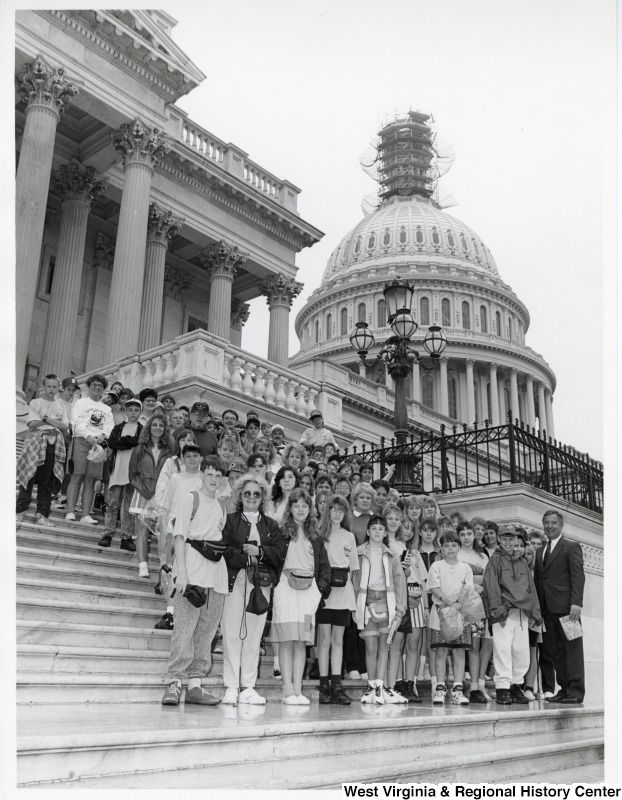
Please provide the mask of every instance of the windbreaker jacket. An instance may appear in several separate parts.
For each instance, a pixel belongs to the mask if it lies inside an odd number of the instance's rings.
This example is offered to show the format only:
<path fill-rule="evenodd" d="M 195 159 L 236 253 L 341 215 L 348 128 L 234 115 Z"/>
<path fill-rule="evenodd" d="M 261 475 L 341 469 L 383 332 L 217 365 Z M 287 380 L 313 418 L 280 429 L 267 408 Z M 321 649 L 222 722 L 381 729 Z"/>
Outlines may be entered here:
<path fill-rule="evenodd" d="M 406 581 L 400 560 L 394 557 L 390 549 L 382 544 L 382 562 L 387 594 L 387 602 L 389 614 L 389 626 L 397 617 L 399 625 L 406 609 L 407 601 Z M 368 585 L 371 568 L 371 562 L 369 554 L 370 544 L 368 540 L 357 548 L 360 566 L 359 570 L 352 573 L 352 581 L 357 597 L 357 605 L 355 616 L 357 626 L 361 631 L 370 617 L 366 606 Z"/>
<path fill-rule="evenodd" d="M 138 445 L 132 454 L 128 470 L 130 483 L 145 499 L 151 499 L 155 493 L 157 482 L 161 469 L 168 458 L 172 456 L 172 451 L 168 448 L 161 449 L 157 465 L 155 462 L 150 448 L 145 445 Z"/>
<path fill-rule="evenodd" d="M 506 619 L 511 608 L 518 608 L 540 624 L 542 620 L 540 608 L 533 577 L 530 569 L 524 557 L 504 554 L 500 551 L 496 551 L 489 560 L 484 572 L 484 591 L 482 597 L 487 615 L 495 623 Z"/>
<path fill-rule="evenodd" d="M 116 459 L 116 453 L 120 450 L 127 450 L 137 446 L 140 433 L 144 427 L 138 422 L 135 436 L 128 435 L 122 436 L 122 430 L 127 423 L 124 421 L 114 426 L 108 440 L 108 446 L 110 453 L 108 462 L 110 470 L 113 470 Z"/>
<path fill-rule="evenodd" d="M 223 533 L 223 541 L 227 546 L 224 555 L 227 565 L 229 585 L 229 592 L 232 591 L 238 572 L 247 566 L 248 558 L 241 548 L 247 543 L 251 528 L 251 524 L 244 517 L 242 511 L 228 514 Z M 260 513 L 257 525 L 260 541 L 261 552 L 259 561 L 269 569 L 272 580 L 273 586 L 277 585 L 283 564 L 286 550 L 285 542 L 278 524 L 273 520 Z"/>

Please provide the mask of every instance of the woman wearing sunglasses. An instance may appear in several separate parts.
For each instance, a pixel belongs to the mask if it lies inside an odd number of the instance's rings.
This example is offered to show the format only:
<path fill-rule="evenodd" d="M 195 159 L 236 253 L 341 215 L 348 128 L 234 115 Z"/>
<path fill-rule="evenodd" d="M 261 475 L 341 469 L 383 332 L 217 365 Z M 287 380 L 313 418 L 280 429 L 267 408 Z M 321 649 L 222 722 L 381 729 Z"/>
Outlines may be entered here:
<path fill-rule="evenodd" d="M 240 479 L 238 509 L 228 516 L 223 533 L 223 540 L 226 545 L 224 557 L 227 565 L 229 584 L 229 594 L 225 601 L 221 624 L 223 640 L 223 679 L 226 690 L 222 703 L 234 705 L 238 703 L 262 705 L 267 701 L 254 689 L 257 678 L 261 639 L 267 614 L 254 614 L 246 610 L 254 584 L 259 583 L 258 589 L 269 602 L 271 586 L 277 585 L 285 554 L 285 543 L 278 524 L 263 514 L 263 505 L 269 489 L 264 481 L 255 475 L 247 474 Z"/>

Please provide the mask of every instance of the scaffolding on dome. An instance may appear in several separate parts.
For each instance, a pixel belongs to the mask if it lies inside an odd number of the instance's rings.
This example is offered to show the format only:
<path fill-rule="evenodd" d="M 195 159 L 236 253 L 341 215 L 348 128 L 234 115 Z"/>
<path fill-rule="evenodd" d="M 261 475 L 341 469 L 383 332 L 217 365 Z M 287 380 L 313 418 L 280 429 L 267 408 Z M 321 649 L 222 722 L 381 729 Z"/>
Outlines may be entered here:
<path fill-rule="evenodd" d="M 450 169 L 455 157 L 453 150 L 450 146 L 440 141 L 433 127 L 434 120 L 431 115 L 423 112 L 410 110 L 407 114 L 396 115 L 382 126 L 377 138 L 360 158 L 362 169 L 379 184 L 378 197 L 367 195 L 361 203 L 365 214 L 371 213 L 383 202 L 395 196 L 408 196 L 417 195 L 429 198 L 443 208 L 456 204 L 455 199 L 448 192 L 439 197 L 438 180 Z"/>

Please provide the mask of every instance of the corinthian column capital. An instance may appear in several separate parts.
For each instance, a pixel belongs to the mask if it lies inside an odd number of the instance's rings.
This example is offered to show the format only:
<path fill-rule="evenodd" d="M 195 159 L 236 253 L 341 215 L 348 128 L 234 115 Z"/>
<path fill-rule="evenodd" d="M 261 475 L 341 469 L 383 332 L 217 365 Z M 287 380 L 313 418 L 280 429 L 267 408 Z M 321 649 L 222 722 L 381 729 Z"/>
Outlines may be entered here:
<path fill-rule="evenodd" d="M 231 326 L 239 331 L 248 320 L 250 315 L 250 308 L 249 304 L 242 302 L 237 298 L 233 298 L 231 305 Z"/>
<path fill-rule="evenodd" d="M 304 288 L 303 284 L 292 279 L 288 279 L 281 275 L 272 275 L 260 283 L 259 286 L 261 293 L 266 296 L 268 307 L 280 305 L 289 307 L 290 309 L 294 299 Z"/>
<path fill-rule="evenodd" d="M 74 158 L 70 163 L 59 167 L 51 176 L 51 191 L 60 197 L 62 201 L 71 200 L 83 203 L 90 208 L 92 201 L 103 192 L 107 184 L 96 172 L 94 168 L 84 166 Z"/>
<path fill-rule="evenodd" d="M 234 279 L 238 269 L 246 263 L 246 256 L 241 254 L 237 246 L 232 246 L 221 240 L 217 244 L 211 245 L 199 254 L 199 258 L 202 265 L 208 272 L 211 278 L 218 276 L 229 278 L 231 281 Z"/>
<path fill-rule="evenodd" d="M 147 241 L 162 244 L 167 247 L 172 239 L 179 231 L 184 221 L 183 218 L 174 217 L 172 211 L 162 209 L 155 204 L 150 207 L 148 222 Z"/>
<path fill-rule="evenodd" d="M 158 128 L 149 129 L 140 120 L 136 119 L 132 123 L 122 125 L 119 131 L 111 135 L 114 148 L 121 153 L 122 162 L 124 167 L 133 164 L 143 164 L 151 168 L 158 165 L 161 157 L 167 154 L 170 150 L 170 144 Z"/>
<path fill-rule="evenodd" d="M 41 58 L 37 57 L 34 62 L 25 65 L 21 76 L 17 77 L 17 89 L 19 93 L 26 102 L 28 108 L 34 105 L 43 106 L 60 115 L 64 110 L 67 103 L 78 94 L 79 89 L 76 84 L 66 79 L 64 68 L 55 69 L 47 65 Z"/>

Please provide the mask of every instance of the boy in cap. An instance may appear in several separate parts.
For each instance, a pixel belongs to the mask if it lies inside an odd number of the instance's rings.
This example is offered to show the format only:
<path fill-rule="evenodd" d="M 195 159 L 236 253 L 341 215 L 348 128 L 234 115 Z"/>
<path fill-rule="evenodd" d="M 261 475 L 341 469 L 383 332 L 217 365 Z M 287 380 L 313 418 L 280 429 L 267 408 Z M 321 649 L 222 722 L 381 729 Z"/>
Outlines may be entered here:
<path fill-rule="evenodd" d="M 113 455 L 109 464 L 110 472 L 108 499 L 105 515 L 105 531 L 98 543 L 99 547 L 110 547 L 116 531 L 117 519 L 120 510 L 120 515 L 122 532 L 120 548 L 133 553 L 136 549 L 133 540 L 135 516 L 128 512 L 134 489 L 129 480 L 128 468 L 131 456 L 138 443 L 138 439 L 143 426 L 138 422 L 142 409 L 142 403 L 136 399 L 131 399 L 126 402 L 125 411 L 128 420 L 115 425 L 108 440 L 108 446 Z"/>
<path fill-rule="evenodd" d="M 251 455 L 255 443 L 259 437 L 261 424 L 259 418 L 255 412 L 248 412 L 245 430 L 246 435 L 243 443 L 243 447 L 247 455 Z"/>
<path fill-rule="evenodd" d="M 327 444 L 331 444 L 337 448 L 332 432 L 324 427 L 323 413 L 316 408 L 309 416 L 312 427 L 305 429 L 300 439 L 299 443 L 309 449 L 316 445 L 326 446 Z"/>
<path fill-rule="evenodd" d="M 484 572 L 484 589 L 483 598 L 488 618 L 492 621 L 493 654 L 495 671 L 496 703 L 501 704 L 525 704 L 529 702 L 521 688 L 524 676 L 529 668 L 530 658 L 528 624 L 540 625 L 542 621 L 539 603 L 531 571 L 525 559 L 514 551 L 517 540 L 516 527 L 512 524 L 505 523 L 498 526 L 499 548 L 491 556 Z"/>
<path fill-rule="evenodd" d="M 199 445 L 201 452 L 201 456 L 204 458 L 209 455 L 216 455 L 218 452 L 218 442 L 215 436 L 207 427 L 207 423 L 210 418 L 210 414 L 209 405 L 204 401 L 197 401 L 191 407 L 189 420 L 186 427 L 192 431 L 195 437 L 195 441 Z"/>

